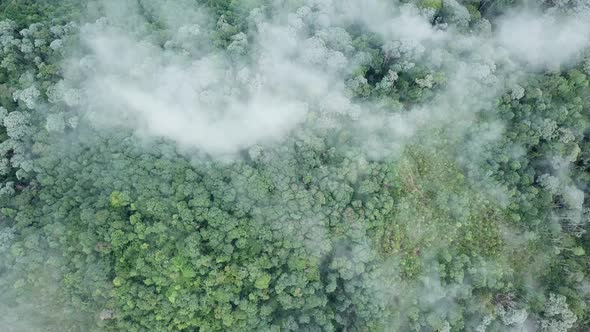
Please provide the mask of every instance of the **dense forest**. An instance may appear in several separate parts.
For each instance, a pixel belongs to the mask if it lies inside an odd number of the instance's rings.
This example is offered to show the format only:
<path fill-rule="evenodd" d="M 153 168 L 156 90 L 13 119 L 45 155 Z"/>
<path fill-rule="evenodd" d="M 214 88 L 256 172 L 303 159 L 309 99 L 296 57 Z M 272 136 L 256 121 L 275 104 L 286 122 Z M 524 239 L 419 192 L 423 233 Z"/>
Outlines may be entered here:
<path fill-rule="evenodd" d="M 0 331 L 52 331 L 590 331 L 590 87 L 590 0 L 0 0 Z"/>

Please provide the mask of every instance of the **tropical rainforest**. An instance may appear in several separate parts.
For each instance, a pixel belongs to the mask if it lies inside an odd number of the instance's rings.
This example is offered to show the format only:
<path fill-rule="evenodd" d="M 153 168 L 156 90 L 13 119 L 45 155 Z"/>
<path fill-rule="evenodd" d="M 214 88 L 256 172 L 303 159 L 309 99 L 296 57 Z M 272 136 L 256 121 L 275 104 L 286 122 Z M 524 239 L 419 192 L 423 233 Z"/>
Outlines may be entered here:
<path fill-rule="evenodd" d="M 52 331 L 549 331 L 590 331 L 590 38 L 590 0 L 0 0 L 0 330 L 5 332 Z"/>

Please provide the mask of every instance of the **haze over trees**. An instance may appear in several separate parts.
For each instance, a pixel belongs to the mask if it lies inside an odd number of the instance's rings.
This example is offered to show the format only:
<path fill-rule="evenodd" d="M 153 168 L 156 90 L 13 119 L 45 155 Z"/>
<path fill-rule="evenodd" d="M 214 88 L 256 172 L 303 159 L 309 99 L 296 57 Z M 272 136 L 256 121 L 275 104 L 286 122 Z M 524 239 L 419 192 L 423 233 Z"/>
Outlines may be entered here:
<path fill-rule="evenodd" d="M 28 1 L 0 1 L 0 326 L 2 331 L 586 331 L 590 329 L 590 236 L 587 232 L 590 220 L 590 3 L 586 0 L 246 0 Z"/>

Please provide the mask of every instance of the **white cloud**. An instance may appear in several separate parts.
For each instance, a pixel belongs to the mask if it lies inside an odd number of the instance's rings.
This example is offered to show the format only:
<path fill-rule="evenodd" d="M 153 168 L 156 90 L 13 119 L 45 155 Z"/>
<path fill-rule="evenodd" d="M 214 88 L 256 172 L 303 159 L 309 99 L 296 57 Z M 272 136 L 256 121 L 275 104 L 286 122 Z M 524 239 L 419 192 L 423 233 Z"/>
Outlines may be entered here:
<path fill-rule="evenodd" d="M 590 45 L 590 16 L 579 16 L 565 17 L 546 15 L 530 12 L 522 12 L 505 16 L 498 23 L 497 38 L 500 45 L 508 50 L 513 57 L 530 65 L 537 68 L 545 66 L 552 67 L 571 62 L 585 49 Z"/>

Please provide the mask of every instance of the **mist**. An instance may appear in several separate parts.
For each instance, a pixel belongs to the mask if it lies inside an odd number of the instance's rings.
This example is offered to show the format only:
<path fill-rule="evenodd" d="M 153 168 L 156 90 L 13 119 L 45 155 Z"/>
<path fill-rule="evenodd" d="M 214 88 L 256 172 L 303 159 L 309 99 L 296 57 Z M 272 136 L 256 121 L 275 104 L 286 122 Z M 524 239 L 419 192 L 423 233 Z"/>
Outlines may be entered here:
<path fill-rule="evenodd" d="M 571 17 L 549 13 L 537 16 L 538 10 L 520 8 L 497 19 L 497 28 L 476 32 L 431 25 L 432 14 L 408 4 L 386 4 L 381 1 L 346 1 L 336 6 L 330 1 L 318 1 L 293 9 L 278 3 L 267 7 L 273 14 L 268 18 L 258 9 L 253 9 L 248 17 L 249 30 L 232 35 L 226 51 L 220 51 L 211 44 L 208 29 L 213 23 L 202 8 L 189 7 L 197 14 L 170 21 L 168 12 L 154 4 L 157 16 L 164 17 L 168 41 L 164 43 L 148 32 L 148 22 L 126 20 L 116 15 L 107 16 L 81 27 L 80 42 L 88 51 L 83 57 L 69 59 L 67 70 L 74 71 L 75 82 L 65 84 L 78 85 L 84 96 L 83 106 L 91 114 L 98 114 L 97 123 L 131 128 L 143 136 L 169 138 L 185 148 L 200 150 L 210 155 L 227 156 L 260 143 L 279 142 L 304 123 L 311 113 L 317 113 L 321 120 L 343 116 L 362 123 L 355 125 L 370 133 L 386 129 L 391 137 L 384 144 L 403 144 L 409 133 L 441 126 L 454 126 L 459 130 L 470 125 L 469 118 L 482 109 L 488 109 L 500 94 L 516 85 L 523 73 L 571 64 L 589 45 L 587 20 L 583 14 Z M 350 35 L 342 28 L 360 23 L 384 40 L 383 51 L 396 59 L 402 72 L 418 64 L 445 74 L 444 82 L 434 83 L 431 75 L 425 74 L 426 84 L 434 90 L 431 102 L 407 108 L 405 114 L 375 115 L 379 102 L 353 99 L 350 92 L 355 83 L 354 68 L 365 65 L 367 54 L 354 49 Z M 132 17 L 138 17 L 135 7 L 117 4 L 117 12 L 129 12 Z M 486 26 L 485 19 L 477 26 Z M 460 11 L 452 15 L 465 15 Z"/>

